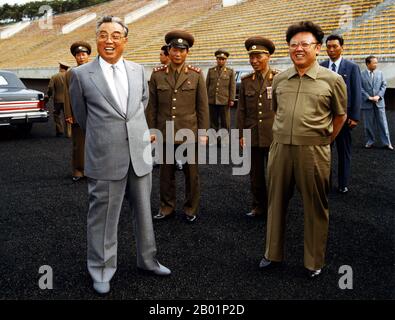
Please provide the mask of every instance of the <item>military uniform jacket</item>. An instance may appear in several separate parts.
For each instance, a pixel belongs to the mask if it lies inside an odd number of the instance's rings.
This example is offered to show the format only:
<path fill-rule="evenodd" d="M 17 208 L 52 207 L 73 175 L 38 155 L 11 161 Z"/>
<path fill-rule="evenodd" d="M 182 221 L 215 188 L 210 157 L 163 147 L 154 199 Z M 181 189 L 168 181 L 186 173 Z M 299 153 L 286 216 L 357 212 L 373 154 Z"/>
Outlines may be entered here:
<path fill-rule="evenodd" d="M 148 125 L 150 129 L 154 128 L 160 130 L 163 136 L 163 141 L 166 142 L 166 121 L 172 121 L 174 125 L 174 134 L 181 129 L 189 129 L 193 131 L 196 142 L 198 129 L 203 129 L 207 130 L 209 127 L 209 115 L 207 93 L 204 79 L 200 69 L 189 65 L 184 65 L 176 83 L 174 76 L 174 72 L 170 66 L 163 66 L 153 69 L 149 84 L 149 101 L 146 114 Z M 180 143 L 183 141 L 174 141 Z"/>
<path fill-rule="evenodd" d="M 59 72 L 51 77 L 48 87 L 47 94 L 49 97 L 53 96 L 54 103 L 64 103 L 64 85 L 65 77 L 64 72 Z"/>
<path fill-rule="evenodd" d="M 228 105 L 229 101 L 234 101 L 235 97 L 235 85 L 236 87 L 235 78 L 235 73 L 233 69 L 223 66 L 220 75 L 218 72 L 218 67 L 211 67 L 208 71 L 206 82 L 208 97 L 209 104 L 218 105 Z"/>
<path fill-rule="evenodd" d="M 237 117 L 237 126 L 239 130 L 240 137 L 243 137 L 242 133 L 242 129 L 251 129 L 251 146 L 256 147 L 269 147 L 273 139 L 272 128 L 275 113 L 272 108 L 272 87 L 273 76 L 278 72 L 271 69 L 269 69 L 264 79 L 260 81 L 257 74 L 255 72 L 246 76 L 241 80 L 240 93 L 238 102 Z"/>

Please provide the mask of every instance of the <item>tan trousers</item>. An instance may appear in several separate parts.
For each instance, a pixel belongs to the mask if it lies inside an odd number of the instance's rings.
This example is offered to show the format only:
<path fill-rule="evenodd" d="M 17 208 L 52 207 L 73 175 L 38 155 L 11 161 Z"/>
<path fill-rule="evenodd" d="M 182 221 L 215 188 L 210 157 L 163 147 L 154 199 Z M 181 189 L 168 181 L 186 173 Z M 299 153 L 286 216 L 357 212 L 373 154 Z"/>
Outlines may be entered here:
<path fill-rule="evenodd" d="M 85 135 L 83 131 L 78 124 L 74 124 L 71 126 L 72 130 L 72 142 L 73 146 L 72 151 L 72 175 L 75 177 L 83 177 L 84 175 L 84 155 L 85 139 Z"/>
<path fill-rule="evenodd" d="M 250 175 L 251 189 L 253 198 L 252 207 L 252 211 L 259 215 L 264 214 L 266 217 L 267 211 L 267 191 L 265 173 L 269 147 L 251 147 L 251 168 Z"/>
<path fill-rule="evenodd" d="M 64 134 L 64 110 L 64 104 L 62 103 L 54 103 L 53 115 L 55 124 L 56 134 Z"/>
<path fill-rule="evenodd" d="M 284 239 L 286 227 L 286 214 L 289 201 L 293 194 L 295 183 L 302 196 L 304 209 L 304 264 L 307 269 L 316 270 L 324 266 L 328 230 L 329 216 L 328 200 L 330 165 L 331 156 L 330 145 L 320 146 L 308 146 L 286 145 L 273 142 L 270 149 L 268 163 L 268 210 L 265 257 L 272 261 L 282 261 L 284 257 Z"/>

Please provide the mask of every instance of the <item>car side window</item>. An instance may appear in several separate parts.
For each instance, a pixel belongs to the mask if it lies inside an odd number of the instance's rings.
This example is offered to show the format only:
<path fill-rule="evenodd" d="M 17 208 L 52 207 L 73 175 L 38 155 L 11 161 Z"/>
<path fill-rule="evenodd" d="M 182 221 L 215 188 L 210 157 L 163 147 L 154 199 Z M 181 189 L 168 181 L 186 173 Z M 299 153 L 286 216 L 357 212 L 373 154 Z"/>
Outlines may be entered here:
<path fill-rule="evenodd" d="M 1 86 L 5 86 L 8 85 L 8 81 L 2 76 L 0 74 L 0 84 Z"/>

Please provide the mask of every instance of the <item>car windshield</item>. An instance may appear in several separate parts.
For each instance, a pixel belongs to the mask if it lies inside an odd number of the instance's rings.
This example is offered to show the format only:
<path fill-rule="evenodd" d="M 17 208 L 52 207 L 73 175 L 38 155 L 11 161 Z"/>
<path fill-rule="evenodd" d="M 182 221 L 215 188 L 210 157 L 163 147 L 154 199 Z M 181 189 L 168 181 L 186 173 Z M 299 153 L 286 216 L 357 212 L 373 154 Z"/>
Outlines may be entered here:
<path fill-rule="evenodd" d="M 18 78 L 15 74 L 7 72 L 0 72 L 0 88 L 5 88 L 3 87 L 12 88 L 26 88 L 22 81 Z"/>
<path fill-rule="evenodd" d="M 252 72 L 252 70 L 240 70 L 238 71 L 237 72 L 237 77 L 236 81 L 239 82 L 241 82 L 242 77 Z"/>

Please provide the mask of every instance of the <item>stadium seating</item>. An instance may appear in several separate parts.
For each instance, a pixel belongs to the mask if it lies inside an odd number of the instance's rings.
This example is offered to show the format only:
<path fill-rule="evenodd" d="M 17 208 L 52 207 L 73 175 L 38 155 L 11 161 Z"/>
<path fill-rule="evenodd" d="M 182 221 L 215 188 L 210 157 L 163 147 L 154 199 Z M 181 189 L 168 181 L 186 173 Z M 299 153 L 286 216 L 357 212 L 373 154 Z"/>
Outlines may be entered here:
<path fill-rule="evenodd" d="M 245 38 L 254 35 L 260 35 L 268 37 L 276 43 L 276 51 L 272 59 L 288 56 L 288 51 L 285 39 L 285 32 L 289 24 L 303 20 L 311 20 L 321 25 L 326 35 L 336 30 L 373 9 L 385 0 L 317 0 L 308 2 L 301 0 L 249 0 L 235 6 L 223 8 L 220 0 L 170 0 L 169 5 L 129 25 L 130 32 L 125 57 L 140 63 L 150 65 L 159 64 L 159 49 L 164 43 L 164 36 L 167 31 L 176 28 L 186 29 L 195 36 L 195 44 L 191 50 L 189 61 L 202 64 L 212 62 L 214 51 L 218 48 L 227 48 L 231 53 L 231 61 L 246 61 L 247 57 L 244 46 Z M 150 0 L 114 0 L 100 5 L 64 14 L 53 16 L 53 29 L 43 29 L 39 27 L 40 22 L 36 21 L 30 26 L 10 39 L 0 40 L 0 48 L 2 52 L 0 59 L 0 68 L 35 68 L 56 66 L 59 60 L 74 63 L 69 51 L 70 44 L 77 40 L 85 40 L 95 45 L 95 22 L 93 21 L 68 34 L 61 34 L 61 27 L 85 14 L 96 13 L 98 17 L 107 14 L 116 15 L 121 17 L 147 4 Z M 344 33 L 346 43 L 345 55 L 353 56 L 366 55 L 367 49 L 370 53 L 394 56 L 395 5 L 394 4 L 373 18 L 368 18 Z M 93 55 L 97 54 L 94 47 Z"/>

